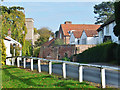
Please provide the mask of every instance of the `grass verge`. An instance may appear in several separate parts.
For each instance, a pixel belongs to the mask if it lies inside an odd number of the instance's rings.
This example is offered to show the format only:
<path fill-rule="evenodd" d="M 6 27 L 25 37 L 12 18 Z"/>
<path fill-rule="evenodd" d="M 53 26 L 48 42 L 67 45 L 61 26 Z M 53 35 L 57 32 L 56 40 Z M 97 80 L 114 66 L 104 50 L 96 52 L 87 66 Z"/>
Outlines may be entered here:
<path fill-rule="evenodd" d="M 31 72 L 27 70 L 18 68 L 14 66 L 8 66 L 4 65 L 3 67 L 2 65 L 2 88 L 96 88 L 95 86 L 89 85 L 89 83 L 84 82 L 80 83 L 79 81 L 72 80 L 68 80 L 64 79 L 60 76 L 51 75 L 43 73 Z"/>

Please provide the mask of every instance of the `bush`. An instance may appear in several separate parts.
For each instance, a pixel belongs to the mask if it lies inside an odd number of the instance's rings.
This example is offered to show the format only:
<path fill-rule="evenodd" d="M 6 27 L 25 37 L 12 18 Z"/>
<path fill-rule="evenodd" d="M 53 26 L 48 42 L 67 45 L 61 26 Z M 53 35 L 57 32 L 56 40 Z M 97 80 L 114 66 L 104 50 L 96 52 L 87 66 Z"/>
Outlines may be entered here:
<path fill-rule="evenodd" d="M 115 43 L 109 42 L 105 42 L 107 43 L 102 43 L 102 44 L 95 46 L 97 47 L 90 48 L 82 53 L 81 53 L 77 55 L 76 56 L 78 60 L 78 62 L 85 63 L 89 63 L 104 62 L 111 62 L 117 64 L 119 63 L 120 65 L 120 45 L 119 45 Z"/>
<path fill-rule="evenodd" d="M 41 47 L 36 47 L 35 49 L 34 47 L 33 55 L 34 57 L 38 57 L 39 56 L 40 48 Z"/>
<path fill-rule="evenodd" d="M 65 57 L 61 60 L 66 61 L 70 61 L 70 59 L 66 57 Z"/>
<path fill-rule="evenodd" d="M 56 39 L 54 43 L 54 45 L 64 45 L 64 41 L 61 39 Z"/>
<path fill-rule="evenodd" d="M 4 65 L 5 64 L 6 56 L 6 49 L 3 39 L 2 40 L 2 64 Z"/>

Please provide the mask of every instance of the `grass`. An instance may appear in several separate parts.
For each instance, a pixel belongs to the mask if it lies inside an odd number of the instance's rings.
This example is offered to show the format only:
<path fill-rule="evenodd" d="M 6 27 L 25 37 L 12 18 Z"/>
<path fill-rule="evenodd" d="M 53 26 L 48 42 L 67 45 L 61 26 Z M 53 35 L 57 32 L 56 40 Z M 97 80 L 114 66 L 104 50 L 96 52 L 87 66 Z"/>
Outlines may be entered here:
<path fill-rule="evenodd" d="M 96 88 L 96 87 L 91 85 L 88 83 L 84 82 L 80 83 L 79 81 L 72 80 L 68 80 L 64 79 L 60 76 L 46 74 L 44 73 L 32 72 L 27 69 L 21 69 L 14 66 L 8 66 L 4 65 L 3 67 L 2 65 L 2 88 Z"/>

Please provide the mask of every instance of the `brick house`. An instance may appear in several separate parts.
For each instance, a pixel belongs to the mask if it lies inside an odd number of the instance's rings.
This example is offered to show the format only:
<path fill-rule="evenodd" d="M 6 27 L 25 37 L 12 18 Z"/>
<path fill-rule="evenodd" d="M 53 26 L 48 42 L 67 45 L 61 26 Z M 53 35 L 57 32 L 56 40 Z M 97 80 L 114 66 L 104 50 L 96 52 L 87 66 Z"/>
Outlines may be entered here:
<path fill-rule="evenodd" d="M 65 44 L 70 44 L 70 40 L 69 42 L 70 38 L 70 32 L 73 30 L 79 31 L 83 30 L 81 31 L 86 30 L 97 30 L 100 26 L 101 25 L 89 24 L 72 24 L 72 22 L 71 21 L 67 21 L 63 24 L 61 24 L 59 28 L 59 32 L 57 36 L 58 39 L 63 39 Z"/>

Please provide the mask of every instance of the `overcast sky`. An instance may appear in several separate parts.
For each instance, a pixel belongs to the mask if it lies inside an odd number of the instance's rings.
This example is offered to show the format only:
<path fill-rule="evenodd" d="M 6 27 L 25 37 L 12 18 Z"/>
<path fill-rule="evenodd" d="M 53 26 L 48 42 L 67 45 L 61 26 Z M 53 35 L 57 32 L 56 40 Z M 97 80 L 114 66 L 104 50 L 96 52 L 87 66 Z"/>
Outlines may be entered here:
<path fill-rule="evenodd" d="M 10 6 L 21 6 L 25 8 L 25 14 L 26 18 L 33 18 L 34 20 L 34 28 L 35 26 L 38 30 L 39 29 L 43 27 L 47 27 L 53 31 L 54 32 L 59 29 L 60 24 L 62 24 L 66 21 L 72 21 L 73 24 L 93 24 L 95 23 L 95 19 L 94 17 L 95 15 L 93 11 L 94 11 L 94 8 L 93 8 L 95 4 L 98 4 L 102 2 L 103 1 L 110 1 L 108 0 L 92 0 L 88 2 L 87 1 L 89 0 L 85 0 L 83 1 L 85 2 L 82 2 L 83 0 L 75 0 L 73 1 L 75 2 L 71 2 L 74 0 L 65 0 L 67 1 L 65 2 L 53 2 L 54 0 L 44 0 L 44 3 L 43 0 L 23 0 L 25 2 L 20 1 L 22 2 L 17 2 L 17 1 L 17 0 L 15 0 L 16 2 L 11 2 L 10 1 L 12 1 L 14 0 L 8 0 L 9 2 L 1 2 L 3 3 L 1 4 L 9 7 Z M 59 1 L 60 0 L 55 0 L 57 1 Z M 7 0 L 3 0 L 6 1 L 7 1 Z M 51 2 L 46 2 L 49 1 Z M 81 1 L 81 2 L 77 2 L 80 1 Z M 30 2 L 31 1 L 33 2 Z M 41 1 L 43 2 L 40 2 Z"/>

